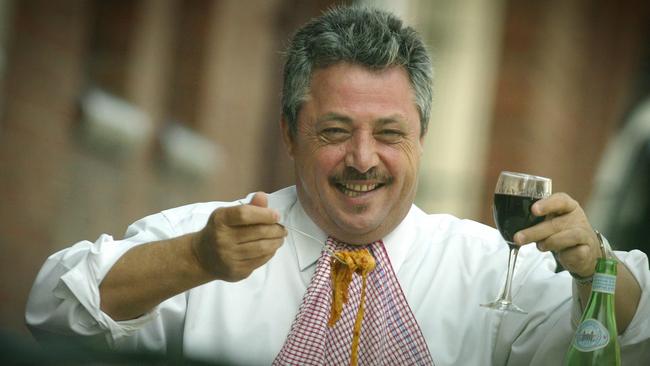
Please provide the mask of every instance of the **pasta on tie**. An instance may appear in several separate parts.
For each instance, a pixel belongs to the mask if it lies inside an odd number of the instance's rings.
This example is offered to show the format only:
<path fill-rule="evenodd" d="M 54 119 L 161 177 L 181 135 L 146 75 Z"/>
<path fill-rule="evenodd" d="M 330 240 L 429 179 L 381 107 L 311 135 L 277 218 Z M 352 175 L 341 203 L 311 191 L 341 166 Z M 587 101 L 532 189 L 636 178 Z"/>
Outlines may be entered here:
<path fill-rule="evenodd" d="M 340 318 L 344 304 L 348 303 L 349 295 L 348 290 L 354 272 L 362 276 L 362 284 L 360 301 L 353 330 L 350 365 L 356 366 L 358 359 L 358 349 L 362 322 L 364 310 L 365 295 L 367 274 L 375 269 L 376 263 L 374 258 L 367 248 L 353 251 L 341 250 L 334 254 L 346 264 L 344 264 L 337 260 L 332 260 L 331 265 L 332 270 L 331 273 L 333 295 L 329 321 L 328 326 L 333 327 Z"/>

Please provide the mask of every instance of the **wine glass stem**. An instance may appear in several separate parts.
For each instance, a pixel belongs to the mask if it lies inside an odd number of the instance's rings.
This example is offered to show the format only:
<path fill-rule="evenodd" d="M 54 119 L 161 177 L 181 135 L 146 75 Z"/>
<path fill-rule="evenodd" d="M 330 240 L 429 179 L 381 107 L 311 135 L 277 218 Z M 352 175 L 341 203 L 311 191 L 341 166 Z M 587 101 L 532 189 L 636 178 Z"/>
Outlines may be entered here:
<path fill-rule="evenodd" d="M 510 303 L 512 302 L 511 290 L 512 284 L 512 280 L 514 272 L 515 265 L 517 258 L 519 247 L 514 245 L 510 247 L 508 263 L 508 267 L 505 285 L 503 289 L 503 294 L 499 297 L 504 301 Z"/>

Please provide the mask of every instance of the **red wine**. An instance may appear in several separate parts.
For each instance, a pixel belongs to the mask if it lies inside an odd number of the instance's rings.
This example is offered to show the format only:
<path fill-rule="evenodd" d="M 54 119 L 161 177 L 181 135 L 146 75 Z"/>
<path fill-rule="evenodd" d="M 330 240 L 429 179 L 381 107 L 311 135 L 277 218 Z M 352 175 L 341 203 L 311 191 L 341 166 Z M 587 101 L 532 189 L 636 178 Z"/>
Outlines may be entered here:
<path fill-rule="evenodd" d="M 518 196 L 495 193 L 494 200 L 493 212 L 496 225 L 502 236 L 509 245 L 514 242 L 513 238 L 514 234 L 521 230 L 537 224 L 544 220 L 543 216 L 536 216 L 531 213 L 530 208 L 534 202 L 540 199 L 526 196 Z"/>

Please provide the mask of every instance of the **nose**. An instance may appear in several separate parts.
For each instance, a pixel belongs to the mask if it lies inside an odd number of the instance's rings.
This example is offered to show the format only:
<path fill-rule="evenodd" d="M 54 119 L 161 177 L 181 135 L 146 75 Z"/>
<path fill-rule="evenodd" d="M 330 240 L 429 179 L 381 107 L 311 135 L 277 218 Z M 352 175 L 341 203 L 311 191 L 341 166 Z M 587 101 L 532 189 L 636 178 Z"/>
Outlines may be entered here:
<path fill-rule="evenodd" d="M 372 168 L 378 165 L 379 159 L 377 150 L 376 142 L 372 134 L 360 132 L 357 132 L 348 142 L 345 160 L 346 167 L 351 167 L 362 173 L 366 172 Z"/>

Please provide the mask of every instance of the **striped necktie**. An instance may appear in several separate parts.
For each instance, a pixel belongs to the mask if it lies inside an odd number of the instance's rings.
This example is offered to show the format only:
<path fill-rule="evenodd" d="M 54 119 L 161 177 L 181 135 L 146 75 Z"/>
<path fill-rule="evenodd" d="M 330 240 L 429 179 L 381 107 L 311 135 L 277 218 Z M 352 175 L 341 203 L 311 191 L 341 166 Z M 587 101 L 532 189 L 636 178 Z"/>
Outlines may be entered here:
<path fill-rule="evenodd" d="M 376 262 L 376 269 L 368 274 L 366 291 L 365 308 L 361 331 L 358 358 L 359 365 L 434 365 L 425 340 L 394 273 L 382 241 L 378 241 L 363 247 L 342 244 L 329 237 L 326 244 L 330 249 L 358 250 L 365 247 L 371 252 Z M 327 327 L 332 299 L 330 260 L 333 260 L 327 251 L 323 251 L 317 263 L 316 270 L 309 285 L 287 338 L 273 365 L 344 365 L 350 363 L 353 328 L 360 301 L 361 285 L 361 276 L 355 274 L 349 288 L 349 301 L 344 306 L 341 317 L 333 327 Z"/>

